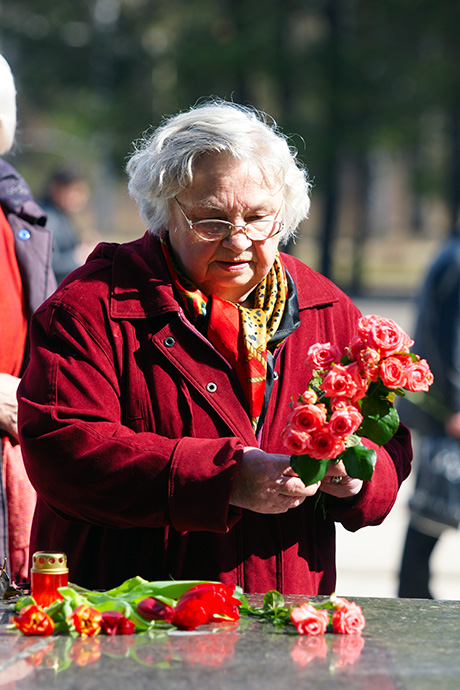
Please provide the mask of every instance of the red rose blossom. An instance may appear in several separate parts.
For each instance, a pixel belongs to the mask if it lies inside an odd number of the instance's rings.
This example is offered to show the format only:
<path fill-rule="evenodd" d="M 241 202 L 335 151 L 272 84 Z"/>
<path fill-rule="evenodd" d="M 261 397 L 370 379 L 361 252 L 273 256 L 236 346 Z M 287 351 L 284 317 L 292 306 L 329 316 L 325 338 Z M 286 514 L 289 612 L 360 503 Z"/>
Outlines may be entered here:
<path fill-rule="evenodd" d="M 355 407 L 351 406 L 346 409 L 334 411 L 329 422 L 328 427 L 329 430 L 332 435 L 337 438 L 345 438 L 354 433 L 359 427 L 363 418 L 360 412 Z"/>
<path fill-rule="evenodd" d="M 309 439 L 309 434 L 297 431 L 290 426 L 286 426 L 281 435 L 284 445 L 290 454 L 299 455 L 303 454 L 307 447 Z"/>
<path fill-rule="evenodd" d="M 296 405 L 289 416 L 288 421 L 294 430 L 310 434 L 320 429 L 326 422 L 327 418 L 325 404 L 317 404 L 315 405 L 305 404 L 303 405 Z"/>
<path fill-rule="evenodd" d="M 306 453 L 316 459 L 333 459 L 337 457 L 345 450 L 345 445 L 342 439 L 337 438 L 329 431 L 327 427 L 323 427 L 322 429 L 310 437 L 309 441 L 306 448 Z"/>
<path fill-rule="evenodd" d="M 290 614 L 291 620 L 299 633 L 303 635 L 321 635 L 325 633 L 329 622 L 329 615 L 327 611 L 323 609 L 318 610 L 314 606 L 307 602 L 292 609 Z"/>
<path fill-rule="evenodd" d="M 394 320 L 373 315 L 361 318 L 358 330 L 368 346 L 378 351 L 381 357 L 386 357 L 396 353 L 408 352 L 413 342 L 401 327 Z"/>
<path fill-rule="evenodd" d="M 387 388 L 396 389 L 404 387 L 406 383 L 407 360 L 408 358 L 411 362 L 410 357 L 393 355 L 381 360 L 380 367 L 380 377 L 383 383 Z"/>
<path fill-rule="evenodd" d="M 325 369 L 329 367 L 332 363 L 340 361 L 342 355 L 339 347 L 328 342 L 323 344 L 317 343 L 311 346 L 308 351 L 308 357 L 307 362 L 312 361 L 316 368 Z"/>
<path fill-rule="evenodd" d="M 333 613 L 332 618 L 333 632 L 336 633 L 343 634 L 360 633 L 365 626 L 365 619 L 360 606 L 355 603 L 342 598 L 337 598 L 336 602 L 338 606 Z"/>
<path fill-rule="evenodd" d="M 327 397 L 345 397 L 349 398 L 354 402 L 364 397 L 368 386 L 368 380 L 362 378 L 359 372 L 359 368 L 357 362 L 346 365 L 337 365 L 332 368 L 325 377 L 320 386 Z"/>
<path fill-rule="evenodd" d="M 428 391 L 434 380 L 433 375 L 426 360 L 423 359 L 413 363 L 406 369 L 406 389 L 412 392 Z"/>

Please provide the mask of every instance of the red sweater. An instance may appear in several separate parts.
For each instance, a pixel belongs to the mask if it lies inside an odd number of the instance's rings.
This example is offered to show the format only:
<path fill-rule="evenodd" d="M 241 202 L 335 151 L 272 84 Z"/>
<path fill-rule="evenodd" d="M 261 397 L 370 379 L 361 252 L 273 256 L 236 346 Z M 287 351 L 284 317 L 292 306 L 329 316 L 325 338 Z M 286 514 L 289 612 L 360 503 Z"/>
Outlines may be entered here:
<path fill-rule="evenodd" d="M 19 376 L 23 360 L 27 331 L 27 322 L 25 311 L 22 283 L 14 248 L 14 237 L 3 211 L 0 206 L 0 303 L 1 307 L 0 330 L 0 372 L 10 374 L 14 376 Z"/>

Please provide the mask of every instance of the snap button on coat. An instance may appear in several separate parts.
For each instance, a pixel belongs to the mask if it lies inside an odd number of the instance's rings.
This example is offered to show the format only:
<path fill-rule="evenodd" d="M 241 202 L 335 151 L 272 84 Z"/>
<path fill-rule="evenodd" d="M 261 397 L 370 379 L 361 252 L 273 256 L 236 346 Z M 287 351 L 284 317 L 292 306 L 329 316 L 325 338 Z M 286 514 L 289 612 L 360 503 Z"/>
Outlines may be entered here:
<path fill-rule="evenodd" d="M 175 340 L 173 337 L 169 336 L 163 340 L 165 346 L 169 348 L 173 347 L 175 344 Z"/>
<path fill-rule="evenodd" d="M 214 382 L 210 382 L 206 384 L 206 390 L 211 393 L 213 393 L 217 391 L 217 384 L 214 383 Z"/>

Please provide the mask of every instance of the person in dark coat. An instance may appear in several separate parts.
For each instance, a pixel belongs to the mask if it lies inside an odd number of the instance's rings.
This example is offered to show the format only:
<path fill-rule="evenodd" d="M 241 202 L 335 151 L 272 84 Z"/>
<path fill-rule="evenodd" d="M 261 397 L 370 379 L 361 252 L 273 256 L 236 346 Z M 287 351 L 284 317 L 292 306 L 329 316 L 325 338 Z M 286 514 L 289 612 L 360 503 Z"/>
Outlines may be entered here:
<path fill-rule="evenodd" d="M 138 574 L 146 579 L 201 579 L 241 585 L 246 592 L 331 593 L 335 586 L 335 521 L 340 521 L 350 530 L 381 522 L 391 509 L 401 483 L 410 471 L 411 450 L 409 432 L 402 426 L 386 447 L 376 448 L 377 462 L 371 482 L 349 477 L 341 461 L 318 483 L 306 487 L 290 466 L 282 438 L 291 400 L 305 389 L 310 375 L 304 363 L 311 344 L 330 341 L 344 348 L 353 338 L 361 314 L 351 300 L 327 279 L 279 249 L 308 214 L 310 182 L 281 132 L 249 108 L 217 101 L 167 119 L 132 156 L 128 164 L 129 189 L 148 228 L 145 236 L 130 243 L 99 245 L 84 266 L 70 274 L 34 317 L 31 363 L 19 389 L 20 435 L 29 474 L 39 496 L 32 534 L 33 548 L 66 551 L 72 580 L 86 587 L 108 588 Z M 326 515 L 315 507 L 319 488 L 326 494 Z"/>
<path fill-rule="evenodd" d="M 0 455 L 1 463 L 0 484 L 0 561 L 7 557 L 7 572 L 14 582 L 28 581 L 28 561 L 30 530 L 35 503 L 35 493 L 25 473 L 18 439 L 16 390 L 27 361 L 28 324 L 32 313 L 54 290 L 56 284 L 51 265 L 52 235 L 45 227 L 46 215 L 34 200 L 27 183 L 12 166 L 0 157 L 0 414 Z M 0 55 L 0 155 L 8 154 L 13 145 L 16 126 L 16 91 L 10 67 L 4 57 Z"/>
<path fill-rule="evenodd" d="M 415 487 L 409 501 L 410 515 L 401 562 L 398 596 L 410 598 L 432 598 L 430 562 L 435 548 L 446 529 L 459 529 L 460 523 L 460 236 L 457 232 L 445 242 L 430 266 L 419 294 L 417 305 L 417 320 L 414 339 L 417 352 L 429 360 L 435 383 L 425 395 L 401 400 L 398 410 L 405 423 L 418 433 L 416 475 Z"/>
<path fill-rule="evenodd" d="M 53 234 L 53 268 L 58 284 L 71 272 L 76 268 L 81 265 L 86 257 L 80 234 L 75 224 L 74 216 L 86 208 L 90 192 L 88 183 L 83 173 L 76 166 L 65 166 L 54 171 L 47 183 L 46 190 L 40 203 L 47 216 L 47 227 Z"/>

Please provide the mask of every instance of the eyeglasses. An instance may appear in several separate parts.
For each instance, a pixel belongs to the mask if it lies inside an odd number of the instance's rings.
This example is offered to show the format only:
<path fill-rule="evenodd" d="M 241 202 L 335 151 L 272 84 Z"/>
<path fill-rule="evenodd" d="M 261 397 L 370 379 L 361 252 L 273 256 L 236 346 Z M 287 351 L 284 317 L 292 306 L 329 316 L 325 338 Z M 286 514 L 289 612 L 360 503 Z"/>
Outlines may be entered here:
<path fill-rule="evenodd" d="M 247 238 L 253 241 L 262 241 L 273 237 L 281 233 L 284 228 L 284 222 L 276 219 L 257 219 L 242 225 L 236 225 L 224 220 L 212 219 L 201 220 L 193 222 L 188 218 L 176 197 L 174 197 L 176 202 L 191 230 L 201 239 L 209 241 L 221 241 L 233 234 L 234 230 L 243 231 Z M 280 213 L 280 208 L 276 214 Z"/>

